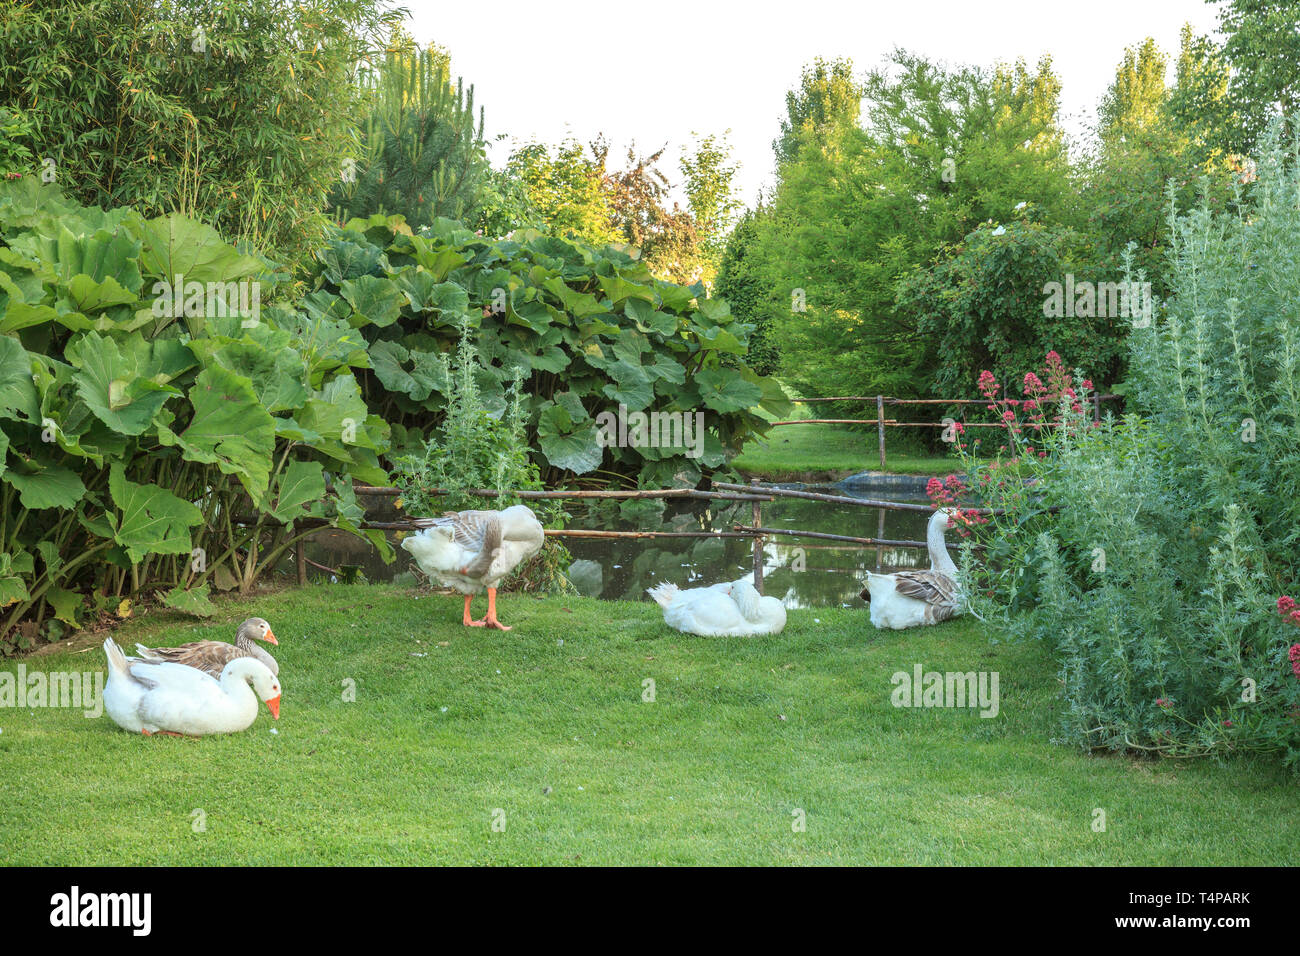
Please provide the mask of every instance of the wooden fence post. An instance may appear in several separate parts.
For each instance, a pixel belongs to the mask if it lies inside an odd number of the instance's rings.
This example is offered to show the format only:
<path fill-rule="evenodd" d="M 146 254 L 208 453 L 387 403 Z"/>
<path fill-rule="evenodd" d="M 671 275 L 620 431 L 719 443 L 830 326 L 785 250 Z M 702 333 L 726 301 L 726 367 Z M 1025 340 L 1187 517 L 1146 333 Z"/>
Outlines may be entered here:
<path fill-rule="evenodd" d="M 878 435 L 880 466 L 882 470 L 886 468 L 885 434 L 884 411 L 883 396 L 878 394 L 876 398 L 877 408 Z"/>
<path fill-rule="evenodd" d="M 295 544 L 297 572 L 297 581 L 299 586 L 305 586 L 307 583 L 307 569 L 305 553 L 306 538 L 299 538 Z M 299 522 L 295 522 L 294 527 L 294 532 L 301 535 L 303 528 Z"/>
<path fill-rule="evenodd" d="M 1100 423 L 1101 419 L 1100 394 L 1099 392 L 1094 392 L 1094 423 Z"/>
<path fill-rule="evenodd" d="M 753 542 L 753 569 L 754 585 L 759 594 L 763 594 L 763 536 L 755 534 Z M 753 527 L 757 528 L 762 527 L 761 512 L 761 501 L 755 500 L 752 504 L 752 511 Z M 760 479 L 752 478 L 750 484 L 757 490 Z"/>

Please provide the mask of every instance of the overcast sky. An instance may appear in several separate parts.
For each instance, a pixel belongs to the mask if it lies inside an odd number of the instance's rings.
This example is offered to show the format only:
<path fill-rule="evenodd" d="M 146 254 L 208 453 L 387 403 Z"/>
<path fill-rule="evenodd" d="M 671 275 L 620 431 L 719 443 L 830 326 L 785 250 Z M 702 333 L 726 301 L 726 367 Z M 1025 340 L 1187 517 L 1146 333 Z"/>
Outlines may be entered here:
<path fill-rule="evenodd" d="M 1050 53 L 1062 82 L 1067 129 L 1078 135 L 1087 127 L 1125 49 L 1151 35 L 1168 54 L 1176 54 L 1181 25 L 1189 20 L 1199 32 L 1214 32 L 1219 6 L 1198 0 L 1091 0 L 1079 4 L 1054 0 L 903 0 L 835 3 L 815 0 L 779 3 L 664 0 L 625 2 L 491 0 L 488 4 L 439 0 L 404 0 L 411 13 L 411 32 L 420 43 L 432 41 L 450 50 L 454 72 L 476 87 L 477 102 L 485 106 L 488 135 L 507 133 L 506 141 L 493 147 L 492 158 L 499 166 L 510 150 L 511 140 L 556 142 L 571 134 L 585 144 L 602 130 L 615 145 L 610 158 L 620 163 L 631 139 L 644 152 L 669 144 L 661 169 L 678 183 L 677 154 L 692 132 L 731 132 L 741 194 L 748 205 L 772 179 L 772 140 L 777 134 L 786 91 L 798 82 L 802 66 L 816 57 L 851 57 L 859 70 L 875 65 L 895 45 L 951 63 L 991 64 Z"/>

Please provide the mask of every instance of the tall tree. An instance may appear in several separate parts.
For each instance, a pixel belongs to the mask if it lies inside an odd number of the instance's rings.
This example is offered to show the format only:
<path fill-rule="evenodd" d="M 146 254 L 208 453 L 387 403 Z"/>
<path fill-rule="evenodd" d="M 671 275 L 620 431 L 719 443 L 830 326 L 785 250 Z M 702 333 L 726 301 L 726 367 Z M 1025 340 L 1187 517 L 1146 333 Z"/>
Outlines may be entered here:
<path fill-rule="evenodd" d="M 1077 216 L 1068 160 L 1058 122 L 1059 82 L 1046 58 L 1032 69 L 1023 64 L 988 70 L 964 66 L 950 68 L 898 49 L 863 84 L 862 124 L 843 125 L 828 133 L 810 125 L 783 172 L 768 215 L 760 219 L 754 252 L 758 272 L 781 278 L 771 301 L 781 309 L 773 319 L 786 379 L 809 394 L 917 394 L 933 376 L 933 345 L 919 335 L 914 318 L 894 311 L 899 279 L 925 266 L 987 218 L 1005 222 L 1022 203 L 1032 204 L 1044 216 L 1070 220 Z"/>
<path fill-rule="evenodd" d="M 1103 140 L 1133 136 L 1150 129 L 1160 122 L 1169 93 L 1166 81 L 1168 58 L 1159 48 L 1153 38 L 1147 37 L 1139 47 L 1127 47 L 1114 79 L 1102 101 L 1099 110 L 1099 134 Z"/>
<path fill-rule="evenodd" d="M 852 59 L 825 60 L 819 57 L 803 68 L 799 87 L 786 93 L 786 114 L 780 124 L 780 134 L 773 144 L 778 170 L 795 157 L 806 132 L 811 132 L 814 138 L 828 135 L 831 131 L 856 125 L 859 116 L 862 93 L 861 84 L 855 79 Z"/>
<path fill-rule="evenodd" d="M 1239 108 L 1237 133 L 1233 147 L 1234 152 L 1249 155 L 1272 118 L 1279 115 L 1290 125 L 1300 113 L 1300 6 L 1290 0 L 1230 0 L 1220 11 L 1220 31 L 1225 37 L 1223 52 L 1232 66 L 1231 93 Z"/>
<path fill-rule="evenodd" d="M 489 168 L 485 151 L 483 110 L 474 111 L 474 87 L 450 80 L 450 59 L 446 52 L 434 46 L 421 48 L 403 34 L 397 34 L 375 67 L 361 72 L 366 113 L 361 126 L 361 159 L 344 171 L 330 198 L 340 220 L 377 213 L 403 215 L 413 228 L 423 227 L 438 217 L 473 220 L 478 213 L 479 195 Z"/>
<path fill-rule="evenodd" d="M 620 241 L 624 238 L 615 226 L 610 194 L 604 187 L 605 169 L 599 161 L 589 156 L 583 146 L 574 139 L 567 139 L 552 150 L 543 143 L 529 143 L 514 150 L 507 163 L 507 171 L 521 183 L 529 206 L 534 210 L 543 227 L 561 235 L 571 234 L 582 240 L 596 244 Z"/>

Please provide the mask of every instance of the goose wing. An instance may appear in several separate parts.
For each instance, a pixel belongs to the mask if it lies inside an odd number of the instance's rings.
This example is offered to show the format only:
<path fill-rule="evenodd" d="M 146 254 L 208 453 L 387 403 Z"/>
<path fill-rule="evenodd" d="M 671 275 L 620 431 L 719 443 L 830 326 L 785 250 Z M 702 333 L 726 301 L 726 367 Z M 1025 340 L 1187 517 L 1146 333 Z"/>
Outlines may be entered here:
<path fill-rule="evenodd" d="M 937 623 L 953 617 L 960 607 L 957 592 L 957 583 L 950 577 L 937 571 L 904 571 L 894 574 L 895 588 L 898 594 L 923 602 L 927 605 L 926 616 L 928 623 Z"/>
<path fill-rule="evenodd" d="M 453 542 L 467 553 L 474 555 L 466 570 L 466 576 L 473 578 L 481 577 L 488 569 L 494 554 L 501 544 L 502 532 L 500 511 L 468 510 L 457 512 L 446 512 L 442 517 L 415 519 L 412 523 L 419 529 L 435 527 L 450 529 Z"/>
<path fill-rule="evenodd" d="M 234 645 L 217 641 L 197 641 L 175 647 L 149 648 L 137 645 L 137 651 L 145 661 L 174 663 L 194 668 L 218 679 L 224 668 L 230 661 L 241 657 L 252 656 L 249 652 Z"/>

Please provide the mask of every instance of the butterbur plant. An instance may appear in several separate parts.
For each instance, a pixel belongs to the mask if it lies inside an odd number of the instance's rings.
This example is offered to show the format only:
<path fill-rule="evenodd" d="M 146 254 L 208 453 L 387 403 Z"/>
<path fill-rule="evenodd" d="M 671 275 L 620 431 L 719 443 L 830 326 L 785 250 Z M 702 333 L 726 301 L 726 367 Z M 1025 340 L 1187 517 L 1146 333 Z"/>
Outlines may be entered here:
<path fill-rule="evenodd" d="M 504 412 L 494 416 L 484 405 L 476 377 L 481 364 L 469 322 L 462 322 L 454 363 L 441 355 L 438 360 L 449 387 L 447 410 L 441 422 L 433 428 L 421 454 L 397 457 L 393 477 L 402 494 L 402 507 L 407 513 L 419 516 L 439 515 L 448 510 L 500 509 L 523 501 L 511 491 L 542 489 L 537 465 L 529 459 L 518 377 L 506 391 Z M 565 574 L 570 558 L 566 548 L 552 537 L 540 553 L 508 578 L 505 586 L 531 590 L 568 590 Z M 559 527 L 565 515 L 557 501 L 529 500 L 528 504 L 545 526 Z M 491 500 L 469 493 L 477 488 L 501 493 Z"/>

